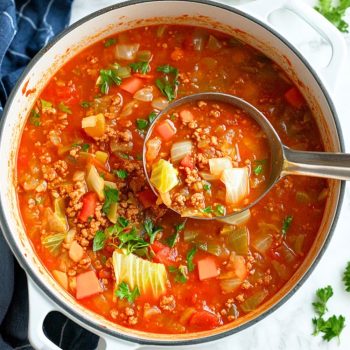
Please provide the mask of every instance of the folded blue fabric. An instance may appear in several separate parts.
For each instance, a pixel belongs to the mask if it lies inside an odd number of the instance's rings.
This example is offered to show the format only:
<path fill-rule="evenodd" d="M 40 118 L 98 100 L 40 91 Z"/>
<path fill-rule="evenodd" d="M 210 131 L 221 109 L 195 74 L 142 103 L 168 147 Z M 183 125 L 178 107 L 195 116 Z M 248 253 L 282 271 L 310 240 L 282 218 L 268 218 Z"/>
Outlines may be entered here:
<path fill-rule="evenodd" d="M 0 118 L 7 99 L 18 78 L 32 57 L 69 23 L 72 0 L 0 0 Z M 32 349 L 27 339 L 28 319 L 28 303 L 26 275 L 15 261 L 1 233 L 0 234 L 0 350 L 20 349 L 25 350 Z M 98 338 L 75 324 L 62 315 L 56 313 L 49 315 L 44 325 L 45 332 L 60 348 L 74 350 L 82 349 L 87 350 L 96 348 Z"/>

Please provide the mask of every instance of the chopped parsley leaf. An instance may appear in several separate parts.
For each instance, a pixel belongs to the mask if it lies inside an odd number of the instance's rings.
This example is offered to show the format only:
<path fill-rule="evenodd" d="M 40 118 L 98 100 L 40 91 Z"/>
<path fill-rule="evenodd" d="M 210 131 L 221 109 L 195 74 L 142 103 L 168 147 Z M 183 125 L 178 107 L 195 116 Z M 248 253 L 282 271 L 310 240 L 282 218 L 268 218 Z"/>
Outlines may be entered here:
<path fill-rule="evenodd" d="M 168 64 L 167 64 L 157 67 L 157 71 L 160 72 L 162 72 L 166 74 L 173 74 L 177 79 L 178 75 L 178 69 Z"/>
<path fill-rule="evenodd" d="M 288 231 L 293 220 L 293 216 L 289 215 L 285 217 L 283 223 L 281 232 L 283 237 L 285 237 L 287 232 Z"/>
<path fill-rule="evenodd" d="M 127 171 L 123 169 L 120 169 L 112 171 L 118 176 L 118 178 L 122 179 L 126 179 L 128 175 Z"/>
<path fill-rule="evenodd" d="M 159 89 L 162 93 L 163 95 L 167 97 L 168 101 L 172 101 L 175 97 L 175 89 L 173 85 L 169 81 L 164 78 L 159 78 L 156 80 L 156 84 Z"/>
<path fill-rule="evenodd" d="M 194 247 L 190 250 L 189 250 L 186 256 L 187 264 L 188 271 L 190 272 L 194 271 L 195 267 L 195 264 L 193 262 L 194 255 L 196 254 L 198 248 Z"/>
<path fill-rule="evenodd" d="M 156 113 L 158 112 L 153 111 L 149 114 L 148 119 L 150 124 L 152 124 L 155 119 L 156 119 L 158 114 Z"/>
<path fill-rule="evenodd" d="M 215 213 L 221 216 L 224 216 L 226 214 L 226 210 L 225 206 L 224 206 L 220 204 L 219 204 L 215 206 Z"/>
<path fill-rule="evenodd" d="M 117 42 L 115 38 L 111 38 L 107 39 L 104 43 L 104 47 L 108 48 L 109 47 L 115 44 L 117 43 L 115 42 Z"/>
<path fill-rule="evenodd" d="M 156 85 L 163 94 L 165 96 L 166 96 L 169 101 L 172 101 L 176 96 L 176 89 L 179 84 L 178 77 L 178 69 L 168 64 L 160 66 L 157 69 L 158 72 L 162 72 L 166 75 L 165 76 L 157 79 L 156 81 Z M 173 78 L 171 82 L 169 75 L 173 75 Z"/>
<path fill-rule="evenodd" d="M 146 218 L 145 222 L 144 223 L 144 228 L 150 239 L 150 243 L 153 244 L 155 240 L 157 234 L 162 231 L 162 227 L 155 227 L 153 222 L 150 218 Z"/>
<path fill-rule="evenodd" d="M 262 173 L 263 169 L 263 168 L 262 164 L 259 164 L 255 166 L 253 170 L 254 174 L 258 176 L 259 175 Z"/>
<path fill-rule="evenodd" d="M 48 101 L 41 99 L 40 100 L 41 102 L 41 106 L 43 110 L 52 108 L 52 103 Z"/>
<path fill-rule="evenodd" d="M 149 62 L 145 62 L 142 61 L 138 62 L 130 63 L 129 65 L 132 70 L 137 73 L 145 74 L 149 72 L 150 71 L 150 67 Z"/>
<path fill-rule="evenodd" d="M 211 184 L 209 183 L 207 183 L 203 185 L 203 189 L 206 191 L 210 191 L 211 189 Z"/>
<path fill-rule="evenodd" d="M 114 83 L 114 84 L 119 85 L 121 84 L 122 80 L 117 74 L 115 70 L 111 69 L 106 70 L 102 69 L 101 71 L 100 69 L 100 75 L 98 84 L 100 87 L 101 93 L 106 94 L 108 94 L 110 86 Z"/>
<path fill-rule="evenodd" d="M 104 231 L 100 230 L 98 230 L 95 235 L 93 241 L 93 251 L 95 252 L 104 248 L 106 239 L 107 238 Z"/>
<path fill-rule="evenodd" d="M 146 129 L 148 125 L 148 121 L 145 119 L 136 119 L 136 125 L 139 130 L 142 130 Z"/>
<path fill-rule="evenodd" d="M 30 115 L 29 120 L 30 124 L 31 124 L 37 127 L 41 125 L 40 114 L 34 110 L 33 109 Z"/>
<path fill-rule="evenodd" d="M 186 219 L 185 221 L 179 224 L 175 225 L 175 233 L 169 237 L 166 241 L 169 247 L 173 248 L 178 240 L 179 235 L 182 230 L 184 229 L 186 223 Z"/>
<path fill-rule="evenodd" d="M 85 108 L 89 108 L 91 105 L 91 103 L 87 101 L 83 101 L 80 103 L 81 107 Z"/>
<path fill-rule="evenodd" d="M 63 112 L 68 114 L 72 114 L 72 113 L 71 109 L 65 104 L 66 103 L 60 102 L 58 106 L 59 109 Z"/>
<path fill-rule="evenodd" d="M 348 261 L 347 266 L 345 270 L 343 275 L 343 279 L 342 279 L 345 285 L 345 287 L 346 291 L 350 292 L 350 261 L 349 263 Z"/>
<path fill-rule="evenodd" d="M 87 152 L 89 150 L 90 146 L 90 144 L 84 143 L 80 145 L 80 146 L 82 150 L 82 151 Z"/>
<path fill-rule="evenodd" d="M 208 213 L 207 214 L 212 213 L 212 211 L 213 211 L 211 206 L 207 206 L 206 208 L 202 209 L 203 214 L 204 213 Z"/>
<path fill-rule="evenodd" d="M 105 201 L 102 208 L 103 213 L 108 214 L 112 203 L 117 203 L 119 200 L 119 191 L 116 189 L 106 186 L 104 190 L 105 196 Z"/>
<path fill-rule="evenodd" d="M 125 282 L 123 281 L 118 285 L 118 289 L 115 291 L 115 295 L 121 300 L 126 299 L 129 303 L 133 303 L 134 302 L 136 298 L 140 296 L 140 292 L 137 286 L 133 289 L 135 290 L 130 290 L 130 289 L 129 285 Z"/>
<path fill-rule="evenodd" d="M 168 267 L 169 271 L 170 272 L 175 275 L 174 280 L 178 283 L 186 283 L 188 279 L 187 277 L 188 271 L 186 266 L 182 265 L 178 266 L 180 267 L 170 266 Z"/>

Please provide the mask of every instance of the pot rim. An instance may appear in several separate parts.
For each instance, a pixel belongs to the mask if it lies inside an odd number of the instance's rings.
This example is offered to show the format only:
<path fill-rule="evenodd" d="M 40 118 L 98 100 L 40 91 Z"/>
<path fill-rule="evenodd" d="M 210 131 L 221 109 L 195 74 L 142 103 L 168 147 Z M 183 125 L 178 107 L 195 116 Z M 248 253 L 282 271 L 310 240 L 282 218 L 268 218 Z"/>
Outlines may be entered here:
<path fill-rule="evenodd" d="M 199 344 L 218 340 L 243 330 L 253 325 L 272 313 L 285 303 L 302 285 L 307 279 L 322 257 L 333 235 L 339 216 L 343 201 L 345 190 L 345 181 L 341 181 L 337 208 L 336 208 L 333 221 L 331 225 L 327 236 L 321 248 L 312 263 L 294 287 L 289 290 L 284 296 L 271 307 L 263 312 L 255 318 L 245 323 L 234 328 L 217 334 L 180 341 L 172 340 L 167 341 L 163 340 L 144 339 L 119 333 L 117 330 L 106 328 L 92 321 L 84 319 L 74 308 L 61 300 L 37 277 L 37 272 L 27 262 L 25 257 L 17 246 L 4 215 L 5 209 L 0 196 L 0 227 L 6 240 L 17 260 L 26 273 L 47 297 L 60 308 L 69 312 L 70 316 L 74 319 L 101 333 L 126 341 L 142 345 L 154 345 L 175 346 Z M 326 100 L 330 110 L 336 127 L 340 150 L 344 153 L 344 140 L 338 116 L 333 102 L 324 84 L 316 72 L 306 59 L 299 52 L 296 47 L 274 29 L 267 24 L 253 16 L 237 8 L 210 0 L 168 0 L 172 2 L 188 2 L 197 3 L 219 8 L 236 14 L 245 18 L 262 27 L 276 37 L 294 53 L 312 75 L 322 92 Z M 45 47 L 40 50 L 32 59 L 24 70 L 10 94 L 4 108 L 0 128 L 0 140 L 2 139 L 6 131 L 4 127 L 6 119 L 10 117 L 9 112 L 15 96 L 20 87 L 35 64 L 55 45 L 69 33 L 90 20 L 116 9 L 127 7 L 131 5 L 153 2 L 161 2 L 164 0 L 128 0 L 117 4 L 109 6 L 94 12 L 82 18 L 65 29 L 59 34 Z"/>

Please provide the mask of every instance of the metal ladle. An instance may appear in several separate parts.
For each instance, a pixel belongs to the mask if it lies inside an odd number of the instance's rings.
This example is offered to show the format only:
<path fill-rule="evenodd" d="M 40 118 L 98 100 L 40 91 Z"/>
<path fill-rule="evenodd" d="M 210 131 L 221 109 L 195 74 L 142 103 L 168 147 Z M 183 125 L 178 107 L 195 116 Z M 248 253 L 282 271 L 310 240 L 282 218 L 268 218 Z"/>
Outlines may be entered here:
<path fill-rule="evenodd" d="M 158 115 L 149 129 L 144 141 L 143 150 L 143 159 L 144 169 L 148 183 L 155 194 L 159 195 L 151 183 L 148 175 L 146 163 L 146 144 L 153 131 L 153 128 L 159 118 L 166 114 L 171 110 L 184 104 L 197 101 L 216 101 L 230 104 L 243 110 L 258 123 L 267 136 L 271 153 L 271 168 L 270 177 L 267 181 L 267 185 L 265 191 L 257 198 L 246 206 L 237 211 L 224 216 L 206 217 L 196 216 L 192 218 L 207 220 L 217 220 L 230 218 L 252 207 L 263 198 L 280 179 L 287 175 L 302 175 L 342 180 L 350 180 L 350 154 L 340 153 L 314 152 L 299 151 L 293 150 L 284 145 L 274 128 L 265 116 L 256 108 L 249 103 L 242 99 L 232 95 L 221 93 L 208 92 L 190 95 L 179 99 L 170 104 L 163 110 Z"/>

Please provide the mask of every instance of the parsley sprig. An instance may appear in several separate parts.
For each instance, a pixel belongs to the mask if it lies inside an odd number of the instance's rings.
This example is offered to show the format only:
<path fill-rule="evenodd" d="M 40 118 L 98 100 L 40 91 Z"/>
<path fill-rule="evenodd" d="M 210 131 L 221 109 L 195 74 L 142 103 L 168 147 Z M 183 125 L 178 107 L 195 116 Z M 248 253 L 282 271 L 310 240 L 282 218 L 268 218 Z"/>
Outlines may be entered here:
<path fill-rule="evenodd" d="M 180 265 L 179 267 L 171 266 L 168 267 L 170 273 L 174 274 L 174 281 L 178 283 L 186 283 L 188 279 L 188 270 L 186 266 L 184 265 Z"/>
<path fill-rule="evenodd" d="M 345 270 L 343 276 L 343 281 L 345 286 L 345 290 L 349 292 L 350 292 L 350 262 L 348 262 Z"/>
<path fill-rule="evenodd" d="M 150 62 L 139 61 L 141 62 L 137 62 L 131 63 L 129 64 L 130 68 L 136 73 L 147 74 L 150 70 L 151 69 L 149 63 Z"/>
<path fill-rule="evenodd" d="M 153 244 L 158 233 L 162 231 L 163 230 L 162 227 L 156 227 L 153 222 L 150 218 L 146 218 L 145 222 L 144 223 L 144 228 L 150 239 L 150 243 Z"/>
<path fill-rule="evenodd" d="M 323 333 L 322 338 L 327 341 L 329 341 L 334 338 L 339 337 L 341 333 L 345 326 L 345 319 L 343 315 L 336 316 L 334 315 L 327 319 L 322 318 L 328 310 L 326 305 L 328 301 L 333 295 L 333 290 L 331 286 L 326 286 L 326 287 L 318 289 L 316 293 L 317 300 L 312 304 L 317 315 L 317 317 L 313 318 L 312 322 L 314 326 L 314 330 L 313 335 L 318 335 L 319 333 Z"/>
<path fill-rule="evenodd" d="M 166 242 L 167 242 L 168 246 L 169 246 L 172 248 L 174 247 L 179 238 L 180 231 L 181 232 L 184 228 L 186 223 L 186 219 L 185 221 L 179 224 L 175 225 L 174 230 L 175 228 L 175 233 L 168 238 Z"/>
<path fill-rule="evenodd" d="M 129 286 L 126 282 L 122 282 L 118 285 L 118 289 L 115 291 L 115 295 L 121 300 L 126 299 L 129 303 L 133 303 L 134 302 L 136 298 L 140 296 L 140 292 L 137 286 L 132 290 L 131 291 Z"/>
<path fill-rule="evenodd" d="M 348 33 L 349 24 L 343 20 L 347 9 L 350 8 L 350 0 L 340 0 L 335 5 L 336 1 L 332 0 L 319 0 L 318 5 L 314 8 L 333 24 L 338 28 L 341 32 Z"/>
<path fill-rule="evenodd" d="M 115 84 L 116 85 L 120 85 L 122 81 L 122 80 L 117 74 L 116 70 L 112 69 L 104 69 L 100 70 L 100 76 L 98 82 L 99 87 L 100 85 L 100 92 L 104 94 L 108 94 L 111 85 Z"/>
<path fill-rule="evenodd" d="M 119 191 L 116 189 L 106 186 L 104 190 L 105 196 L 105 201 L 102 208 L 103 213 L 108 214 L 112 203 L 117 203 L 119 200 Z"/>
<path fill-rule="evenodd" d="M 293 216 L 291 215 L 289 215 L 285 217 L 282 225 L 281 233 L 283 237 L 286 237 L 287 232 L 289 229 L 291 225 L 293 220 Z"/>
<path fill-rule="evenodd" d="M 158 72 L 163 72 L 164 76 L 156 80 L 156 85 L 162 93 L 163 95 L 167 97 L 168 101 L 171 101 L 175 99 L 176 95 L 176 91 L 179 84 L 178 75 L 178 69 L 168 64 L 160 66 L 157 69 Z"/>

